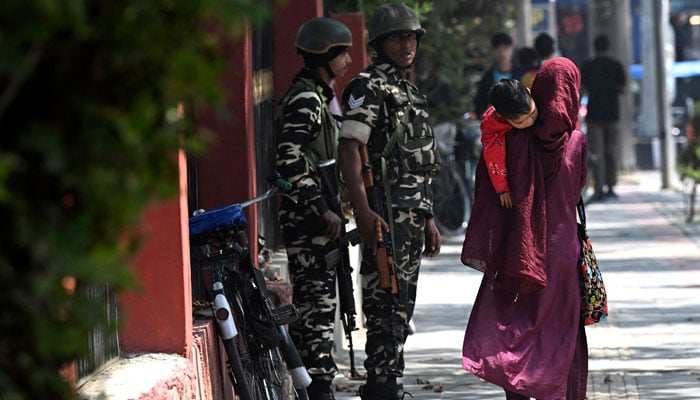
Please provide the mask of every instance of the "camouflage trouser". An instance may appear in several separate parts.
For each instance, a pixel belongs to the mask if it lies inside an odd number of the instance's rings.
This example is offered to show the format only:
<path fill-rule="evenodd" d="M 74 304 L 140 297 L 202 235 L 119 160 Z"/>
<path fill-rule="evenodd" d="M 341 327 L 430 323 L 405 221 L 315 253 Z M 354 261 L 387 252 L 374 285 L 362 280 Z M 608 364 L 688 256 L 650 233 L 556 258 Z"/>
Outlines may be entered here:
<path fill-rule="evenodd" d="M 331 354 L 333 346 L 333 336 L 336 308 L 336 270 L 326 267 L 325 256 L 333 247 L 329 240 L 323 233 L 323 222 L 309 211 L 303 214 L 281 213 L 280 218 L 282 225 L 291 276 L 294 288 L 293 293 L 294 304 L 299 312 L 300 319 L 289 326 L 290 334 L 305 366 L 314 380 L 331 382 L 338 371 Z"/>
<path fill-rule="evenodd" d="M 394 210 L 394 247 L 396 252 L 394 256 L 397 272 L 398 294 L 393 296 L 389 289 L 379 288 L 379 278 L 374 265 L 375 261 L 370 249 L 365 248 L 363 252 L 362 281 L 363 309 L 366 319 L 367 334 L 366 347 L 366 360 L 364 364 L 369 376 L 375 375 L 378 383 L 382 383 L 389 376 L 402 376 L 404 368 L 403 355 L 403 348 L 408 332 L 409 322 L 414 312 L 419 269 L 424 243 L 425 216 L 423 212 L 411 210 Z"/>

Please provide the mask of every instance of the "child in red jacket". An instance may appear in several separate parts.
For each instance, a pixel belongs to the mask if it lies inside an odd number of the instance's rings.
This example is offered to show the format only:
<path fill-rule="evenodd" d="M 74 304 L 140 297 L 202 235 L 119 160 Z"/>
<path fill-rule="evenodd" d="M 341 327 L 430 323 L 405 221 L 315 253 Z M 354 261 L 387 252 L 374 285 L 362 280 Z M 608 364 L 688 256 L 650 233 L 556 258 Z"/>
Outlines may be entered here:
<path fill-rule="evenodd" d="M 518 79 L 503 79 L 491 88 L 489 94 L 489 99 L 492 106 L 483 114 L 481 126 L 481 140 L 483 148 L 483 156 L 491 182 L 499 197 L 501 206 L 508 208 L 513 208 L 513 202 L 507 178 L 508 174 L 506 166 L 506 134 L 513 129 L 524 129 L 533 125 L 538 117 L 538 111 L 530 92 Z"/>

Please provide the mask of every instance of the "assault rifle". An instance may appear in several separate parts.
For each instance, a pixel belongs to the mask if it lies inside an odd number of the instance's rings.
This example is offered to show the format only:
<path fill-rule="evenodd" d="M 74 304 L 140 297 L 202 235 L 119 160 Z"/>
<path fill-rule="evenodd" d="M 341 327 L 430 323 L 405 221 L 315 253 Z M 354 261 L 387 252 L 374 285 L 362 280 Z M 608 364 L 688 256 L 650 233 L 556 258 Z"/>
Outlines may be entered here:
<path fill-rule="evenodd" d="M 394 333 L 393 316 L 397 311 L 398 293 L 398 288 L 395 263 L 394 258 L 393 244 L 391 240 L 391 233 L 388 235 L 384 235 L 381 221 L 378 217 L 375 221 L 375 229 L 377 241 L 377 245 L 375 255 L 375 261 L 377 270 L 379 277 L 379 286 L 387 291 L 387 296 L 391 309 L 392 317 L 390 320 L 390 329 Z M 390 207 L 385 207 L 385 201 L 391 201 L 391 199 L 386 199 L 385 193 L 382 188 L 374 184 L 372 165 L 369 158 L 367 145 L 362 145 L 359 149 L 362 171 L 363 184 L 367 195 L 368 203 L 369 207 L 388 223 L 392 224 L 390 213 L 386 210 Z M 394 336 L 393 347 L 395 360 L 399 360 L 399 352 L 398 347 L 399 339 Z M 383 184 L 389 185 L 388 181 Z"/>
<path fill-rule="evenodd" d="M 336 269 L 340 315 L 341 320 L 349 348 L 350 368 L 351 378 L 357 379 L 362 378 L 355 368 L 352 332 L 357 329 L 355 320 L 356 312 L 353 291 L 352 269 L 349 255 L 348 246 L 358 244 L 360 240 L 357 230 L 346 232 L 345 227 L 347 220 L 342 209 L 338 188 L 336 169 L 336 160 L 332 159 L 321 163 L 316 167 L 321 180 L 322 192 L 330 209 L 340 217 L 341 223 L 340 238 L 336 241 L 337 247 L 326 255 L 327 267 Z"/>
<path fill-rule="evenodd" d="M 396 269 L 394 261 L 393 246 L 391 240 L 391 235 L 383 235 L 381 221 L 377 218 L 375 225 L 377 241 L 376 256 L 375 255 L 377 271 L 379 275 L 380 287 L 384 289 L 391 289 L 391 294 L 398 294 L 398 289 L 396 274 Z M 367 196 L 369 207 L 381 217 L 385 221 L 390 221 L 391 216 L 388 216 L 384 204 L 385 197 L 383 192 L 380 187 L 376 186 L 373 179 L 372 166 L 369 159 L 367 145 L 360 146 L 360 158 L 362 165 L 362 172 L 363 182 Z"/>

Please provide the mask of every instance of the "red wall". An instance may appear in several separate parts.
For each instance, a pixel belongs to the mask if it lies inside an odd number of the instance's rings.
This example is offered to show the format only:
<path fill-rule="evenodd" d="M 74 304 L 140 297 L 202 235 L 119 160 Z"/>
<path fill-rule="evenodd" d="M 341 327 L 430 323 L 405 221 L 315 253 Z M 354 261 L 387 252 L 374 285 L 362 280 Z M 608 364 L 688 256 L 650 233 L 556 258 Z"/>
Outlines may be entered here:
<path fill-rule="evenodd" d="M 251 46 L 250 28 L 246 28 L 246 33 L 242 39 L 223 51 L 229 55 L 221 80 L 222 89 L 226 98 L 223 110 L 209 110 L 202 113 L 200 120 L 202 125 L 210 131 L 212 142 L 208 144 L 206 151 L 198 160 L 198 196 L 200 208 L 208 209 L 226 204 L 244 201 L 255 194 L 255 180 L 252 176 L 255 171 L 254 137 Z"/>
<path fill-rule="evenodd" d="M 140 252 L 132 264 L 142 289 L 120 295 L 121 308 L 119 337 L 123 353 L 156 352 L 176 353 L 188 357 L 192 346 L 192 310 L 188 228 L 188 218 L 186 164 L 184 152 L 180 151 L 177 157 L 179 176 L 180 196 L 176 199 L 148 207 L 144 212 L 141 232 L 144 237 L 144 242 Z"/>
<path fill-rule="evenodd" d="M 331 17 L 344 23 L 351 31 L 353 38 L 353 46 L 349 49 L 349 53 L 352 60 L 352 63 L 345 76 L 336 78 L 335 91 L 340 100 L 343 90 L 348 82 L 368 65 L 369 59 L 366 49 L 367 47 L 364 20 L 364 15 L 361 13 L 345 13 L 343 14 L 333 14 Z"/>
<path fill-rule="evenodd" d="M 321 0 L 299 0 L 293 2 L 294 6 L 289 2 L 276 8 L 273 23 L 274 47 L 273 52 L 273 65 L 274 99 L 280 99 L 290 84 L 294 76 L 303 66 L 303 60 L 296 52 L 294 40 L 300 26 L 309 19 L 323 15 L 323 6 Z M 340 21 L 347 25 L 353 36 L 353 45 L 349 51 L 352 61 L 350 68 L 344 77 L 336 78 L 336 92 L 339 99 L 343 89 L 349 80 L 363 70 L 368 64 L 368 58 L 366 50 L 366 38 L 364 22 L 364 17 L 362 13 L 331 14 L 331 17 Z"/>
<path fill-rule="evenodd" d="M 296 0 L 283 3 L 277 2 L 273 19 L 273 35 L 274 39 L 273 56 L 273 71 L 274 99 L 280 99 L 291 83 L 293 77 L 303 66 L 303 58 L 297 54 L 294 42 L 300 26 L 306 21 L 315 17 L 323 16 L 323 2 L 319 0 Z"/>
<path fill-rule="evenodd" d="M 227 65 L 221 79 L 221 84 L 226 97 L 224 110 L 209 110 L 203 113 L 200 119 L 203 126 L 210 131 L 213 142 L 209 143 L 205 154 L 199 157 L 197 169 L 199 208 L 208 209 L 228 204 L 240 202 L 256 196 L 255 178 L 256 174 L 256 166 L 254 130 L 251 30 L 247 27 L 244 37 L 223 51 L 228 54 Z M 249 223 L 248 232 L 251 245 L 255 245 L 257 236 L 257 218 L 251 217 L 257 214 L 256 206 L 246 208 L 246 215 Z"/>
<path fill-rule="evenodd" d="M 180 198 L 153 206 L 144 211 L 142 231 L 145 237 L 143 248 L 132 264 L 143 289 L 120 295 L 121 311 L 120 345 L 125 353 L 148 352 L 167 352 L 188 356 L 192 346 L 192 316 L 188 229 L 188 218 L 185 157 L 181 152 L 177 157 L 180 174 Z M 208 110 L 200 116 L 201 124 L 210 131 L 213 140 L 205 154 L 200 156 L 197 165 L 199 207 L 206 209 L 241 201 L 255 196 L 255 143 L 254 130 L 251 32 L 249 26 L 243 38 L 223 51 L 228 55 L 227 66 L 220 81 L 227 98 L 223 110 Z M 302 59 L 295 53 L 294 40 L 298 28 L 304 21 L 323 14 L 322 0 L 298 0 L 277 8 L 274 19 L 273 79 L 275 99 L 279 98 L 302 66 Z M 333 16 L 349 26 L 353 34 L 354 45 L 350 51 L 353 63 L 346 76 L 337 82 L 340 89 L 367 64 L 364 35 L 364 23 L 361 13 Z M 247 212 L 251 245 L 255 245 L 257 236 L 256 207 L 250 207 Z"/>

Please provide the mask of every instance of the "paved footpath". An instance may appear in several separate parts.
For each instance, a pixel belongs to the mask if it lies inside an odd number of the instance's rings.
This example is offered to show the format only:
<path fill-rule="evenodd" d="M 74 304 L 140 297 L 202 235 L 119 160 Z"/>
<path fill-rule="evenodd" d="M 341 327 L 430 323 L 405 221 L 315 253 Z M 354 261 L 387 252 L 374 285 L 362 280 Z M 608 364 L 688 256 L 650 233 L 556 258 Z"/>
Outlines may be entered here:
<path fill-rule="evenodd" d="M 631 399 L 638 400 L 700 399 L 700 217 L 690 225 L 683 222 L 680 193 L 672 190 L 659 190 L 661 179 L 657 171 L 624 175 L 618 188 L 619 199 L 596 202 L 587 207 L 589 233 L 604 275 L 609 298 L 610 315 L 607 321 L 587 328 L 590 355 L 588 399 Z M 418 298 L 414 319 L 417 332 L 409 337 L 405 349 L 406 368 L 403 386 L 416 399 L 504 399 L 503 390 L 483 381 L 461 369 L 461 348 L 464 330 L 481 277 L 480 273 L 462 266 L 459 260 L 462 238 L 446 237 L 441 256 L 424 261 L 419 282 Z M 335 379 L 336 399 L 359 399 L 356 391 L 361 382 L 349 380 L 343 375 Z M 362 331 L 355 332 L 356 362 L 361 373 L 364 356 Z M 342 372 L 347 373 L 349 369 L 346 351 L 340 351 L 336 357 Z"/>

